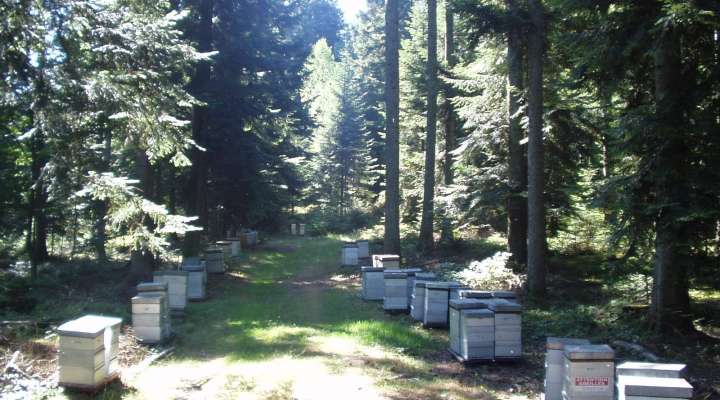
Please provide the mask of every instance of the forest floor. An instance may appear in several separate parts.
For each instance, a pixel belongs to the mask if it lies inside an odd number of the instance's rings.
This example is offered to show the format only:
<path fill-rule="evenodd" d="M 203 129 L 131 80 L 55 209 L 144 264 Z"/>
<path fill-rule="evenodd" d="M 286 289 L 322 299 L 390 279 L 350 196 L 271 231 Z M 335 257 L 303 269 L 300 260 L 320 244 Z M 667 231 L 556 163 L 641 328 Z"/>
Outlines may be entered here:
<path fill-rule="evenodd" d="M 316 399 L 341 397 L 351 399 L 537 399 L 542 391 L 544 342 L 546 336 L 557 335 L 587 337 L 598 343 L 620 339 L 640 344 L 668 360 L 688 363 L 698 399 L 705 400 L 720 397 L 720 345 L 716 339 L 687 338 L 681 343 L 666 345 L 655 344 L 638 325 L 636 315 L 626 315 L 623 307 L 610 304 L 624 285 L 606 285 L 602 271 L 589 270 L 598 261 L 590 256 L 552 259 L 549 304 L 526 309 L 524 320 L 524 359 L 516 363 L 464 367 L 449 356 L 447 330 L 423 329 L 406 315 L 385 314 L 380 303 L 361 301 L 358 270 L 338 268 L 339 250 L 344 237 L 335 236 L 320 238 L 275 237 L 249 253 L 244 260 L 232 263 L 226 275 L 209 277 L 208 300 L 189 304 L 185 318 L 173 320 L 176 336 L 173 342 L 175 353 L 140 372 L 125 371 L 122 382 L 111 385 L 96 397 L 104 399 Z M 34 315 L 52 315 L 65 320 L 89 311 L 128 317 L 127 294 L 107 283 L 107 274 L 122 274 L 122 266 L 110 266 L 108 271 L 85 270 L 86 281 L 97 282 L 97 288 L 55 288 L 47 294 L 63 301 L 52 301 L 57 310 L 41 302 Z M 52 365 L 52 341 L 48 342 L 40 330 L 35 340 L 24 343 L 41 354 L 24 365 Z M 467 257 L 479 259 L 499 249 L 487 243 L 464 251 Z M 128 368 L 145 354 L 126 339 L 127 359 L 123 364 Z M 53 391 L 49 398 L 86 399 L 84 395 Z M 717 308 L 719 301 L 706 292 L 704 306 Z M 11 355 L 11 345 L 0 343 L 0 349 Z M 623 359 L 638 358 L 621 350 L 618 355 Z"/>

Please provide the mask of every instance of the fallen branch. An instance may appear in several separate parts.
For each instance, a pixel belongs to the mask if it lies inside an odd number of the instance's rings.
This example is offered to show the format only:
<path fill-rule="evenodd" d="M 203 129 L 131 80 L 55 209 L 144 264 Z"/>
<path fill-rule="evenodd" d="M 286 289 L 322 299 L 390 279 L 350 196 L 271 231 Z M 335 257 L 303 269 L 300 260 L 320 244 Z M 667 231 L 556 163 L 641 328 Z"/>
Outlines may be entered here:
<path fill-rule="evenodd" d="M 641 354 L 644 358 L 652 362 L 659 362 L 660 358 L 642 346 L 638 344 L 628 342 L 620 340 L 612 341 L 612 345 L 615 347 L 623 348 L 623 349 Z"/>
<path fill-rule="evenodd" d="M 15 351 L 9 362 L 6 365 L 3 370 L 3 374 L 7 374 L 10 371 L 14 371 L 22 375 L 26 378 L 32 379 L 33 377 L 29 374 L 22 370 L 17 364 L 17 360 L 21 354 L 20 351 Z"/>
<path fill-rule="evenodd" d="M 170 347 L 165 349 L 158 353 L 150 355 L 141 362 L 140 363 L 129 368 L 128 373 L 130 376 L 135 375 L 139 373 L 148 367 L 153 363 L 162 358 L 167 356 L 175 351 L 175 347 Z"/>

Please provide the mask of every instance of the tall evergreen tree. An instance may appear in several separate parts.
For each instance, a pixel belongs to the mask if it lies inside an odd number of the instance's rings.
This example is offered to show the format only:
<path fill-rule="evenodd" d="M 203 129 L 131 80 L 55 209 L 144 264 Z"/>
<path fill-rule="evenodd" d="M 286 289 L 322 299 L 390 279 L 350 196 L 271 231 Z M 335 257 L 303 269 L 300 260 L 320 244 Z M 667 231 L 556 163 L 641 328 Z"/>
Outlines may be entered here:
<path fill-rule="evenodd" d="M 384 252 L 392 254 L 400 254 L 400 224 L 399 159 L 399 48 L 400 44 L 399 25 L 399 13 L 398 0 L 386 0 L 385 23 L 385 78 L 386 142 L 386 178 L 385 213 Z"/>

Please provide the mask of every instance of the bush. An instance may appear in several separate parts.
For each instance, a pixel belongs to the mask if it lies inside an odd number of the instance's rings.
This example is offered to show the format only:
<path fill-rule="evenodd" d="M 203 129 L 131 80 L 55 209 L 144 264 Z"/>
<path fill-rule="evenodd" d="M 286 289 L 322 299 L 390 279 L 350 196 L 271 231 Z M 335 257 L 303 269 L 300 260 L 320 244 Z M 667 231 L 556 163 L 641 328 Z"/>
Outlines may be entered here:
<path fill-rule="evenodd" d="M 25 278 L 9 273 L 5 273 L 0 279 L 0 310 L 23 313 L 32 311 L 36 304 L 36 300 L 32 297 L 31 290 L 31 285 L 29 279 Z"/>
<path fill-rule="evenodd" d="M 335 212 L 321 209 L 315 209 L 306 215 L 306 219 L 308 227 L 308 233 L 312 235 L 323 235 L 331 233 L 348 233 L 370 226 L 373 218 L 370 214 L 357 210 L 352 210 L 349 214 L 341 215 Z"/>
<path fill-rule="evenodd" d="M 453 278 L 467 285 L 488 290 L 514 290 L 522 287 L 526 279 L 525 275 L 516 273 L 513 271 L 510 259 L 511 254 L 506 252 L 497 252 L 496 254 L 481 261 L 472 261 L 468 267 L 453 273 Z"/>

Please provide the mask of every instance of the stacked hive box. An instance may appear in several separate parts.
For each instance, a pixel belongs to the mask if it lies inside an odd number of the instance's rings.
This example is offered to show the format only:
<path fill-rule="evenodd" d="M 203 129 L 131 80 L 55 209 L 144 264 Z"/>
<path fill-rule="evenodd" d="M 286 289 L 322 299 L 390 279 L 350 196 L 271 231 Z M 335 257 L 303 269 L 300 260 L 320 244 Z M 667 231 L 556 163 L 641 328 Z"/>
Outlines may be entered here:
<path fill-rule="evenodd" d="M 188 274 L 186 271 L 167 270 L 155 272 L 154 277 L 154 282 L 163 282 L 168 284 L 168 302 L 171 313 L 179 314 L 183 314 L 187 303 L 188 293 Z"/>
<path fill-rule="evenodd" d="M 117 358 L 119 347 L 119 339 L 121 319 L 108 317 L 94 316 L 89 315 L 66 323 L 60 326 L 57 331 L 59 336 L 59 385 L 83 388 L 95 388 L 117 375 L 118 371 Z"/>
<path fill-rule="evenodd" d="M 632 362 L 625 362 L 616 368 L 618 396 L 618 400 L 667 400 L 690 399 L 693 393 L 692 387 L 684 378 L 686 366 L 682 364 L 667 364 Z"/>
<path fill-rule="evenodd" d="M 297 235 L 297 224 L 291 224 L 291 235 Z"/>
<path fill-rule="evenodd" d="M 488 308 L 495 313 L 494 319 L 495 327 L 495 359 L 516 359 L 521 357 L 522 353 L 522 306 L 516 303 L 501 299 L 492 301 L 488 304 Z"/>
<path fill-rule="evenodd" d="M 562 387 L 565 374 L 564 369 L 565 364 L 564 359 L 564 348 L 568 345 L 586 345 L 591 343 L 585 339 L 548 337 L 546 342 L 545 375 L 544 387 L 545 389 L 545 400 L 562 400 Z"/>
<path fill-rule="evenodd" d="M 384 294 L 384 271 L 382 268 L 378 268 L 366 266 L 361 268 L 362 274 L 362 298 L 365 300 L 383 300 Z"/>
<path fill-rule="evenodd" d="M 343 246 L 341 256 L 341 266 L 358 266 L 358 248 L 356 243 L 345 243 Z"/>
<path fill-rule="evenodd" d="M 300 224 L 299 227 L 299 235 L 304 236 L 306 233 L 306 225 L 304 224 Z"/>
<path fill-rule="evenodd" d="M 407 310 L 408 306 L 407 301 L 407 278 L 408 274 L 402 270 L 395 269 L 391 270 L 386 269 L 384 272 L 384 285 L 383 308 L 387 311 L 402 311 Z"/>
<path fill-rule="evenodd" d="M 246 230 L 240 234 L 241 243 L 244 247 L 248 248 L 255 247 L 257 244 L 258 240 L 258 236 L 257 231 Z"/>
<path fill-rule="evenodd" d="M 477 299 L 488 300 L 493 298 L 492 292 L 488 291 L 470 290 L 459 290 L 458 294 L 459 298 L 472 299 Z M 486 301 L 486 305 L 490 303 Z"/>
<path fill-rule="evenodd" d="M 162 308 L 163 312 L 161 316 L 164 332 L 167 337 L 171 334 L 171 325 L 170 312 L 168 288 L 168 284 L 164 282 L 145 282 L 137 285 L 137 290 L 139 295 L 159 295 L 163 298 L 162 302 L 163 304 Z"/>
<path fill-rule="evenodd" d="M 234 257 L 239 257 L 242 251 L 242 247 L 241 240 L 238 238 L 229 238 L 225 241 L 230 242 L 231 246 L 231 256 Z"/>
<path fill-rule="evenodd" d="M 418 268 L 406 268 L 401 270 L 407 273 L 406 286 L 407 284 L 406 292 L 407 308 L 409 309 L 411 305 L 412 301 L 412 295 L 414 288 L 414 283 L 416 279 L 416 276 L 418 273 L 423 274 L 422 269 Z M 434 274 L 431 275 L 434 276 Z"/>
<path fill-rule="evenodd" d="M 410 313 L 412 318 L 418 321 L 422 321 L 424 317 L 425 295 L 426 288 L 425 283 L 438 280 L 434 273 L 416 273 L 411 293 Z"/>
<path fill-rule="evenodd" d="M 361 241 L 357 241 L 358 251 L 358 258 L 361 259 L 367 259 L 370 257 L 369 248 L 369 241 L 365 240 L 359 240 Z"/>
<path fill-rule="evenodd" d="M 569 345 L 564 348 L 565 375 L 562 394 L 564 400 L 614 400 L 614 350 L 606 345 Z"/>
<path fill-rule="evenodd" d="M 206 296 L 206 285 L 207 279 L 206 264 L 198 259 L 196 258 L 189 258 L 185 260 L 184 259 L 181 268 L 182 270 L 188 273 L 188 300 L 204 300 Z"/>
<path fill-rule="evenodd" d="M 225 265 L 223 252 L 221 248 L 217 247 L 207 247 L 204 252 L 204 257 L 206 264 L 206 273 L 225 273 Z"/>
<path fill-rule="evenodd" d="M 400 264 L 400 259 L 399 255 L 373 255 L 372 258 L 374 267 L 388 269 L 394 269 L 399 268 Z"/>
<path fill-rule="evenodd" d="M 225 261 L 229 261 L 233 258 L 232 251 L 232 243 L 228 241 L 218 241 L 215 243 L 217 247 L 221 248 L 223 253 L 224 259 Z"/>
<path fill-rule="evenodd" d="M 153 344 L 162 342 L 169 337 L 170 333 L 164 295 L 156 294 L 140 293 L 139 295 L 132 298 L 132 310 L 133 328 L 137 337 L 140 342 Z"/>
<path fill-rule="evenodd" d="M 425 286 L 425 303 L 424 310 L 423 325 L 429 327 L 444 327 L 448 325 L 448 320 L 449 302 L 451 298 L 451 292 L 457 294 L 461 285 L 456 282 L 427 282 Z"/>
<path fill-rule="evenodd" d="M 515 293 L 511 291 L 493 291 L 489 293 L 493 294 L 492 295 L 492 298 L 510 300 L 517 300 L 517 297 Z"/>
<path fill-rule="evenodd" d="M 493 313 L 486 309 L 488 304 L 476 299 L 456 299 L 449 302 L 450 351 L 457 357 L 465 361 L 492 360 L 494 355 L 494 332 Z"/>

